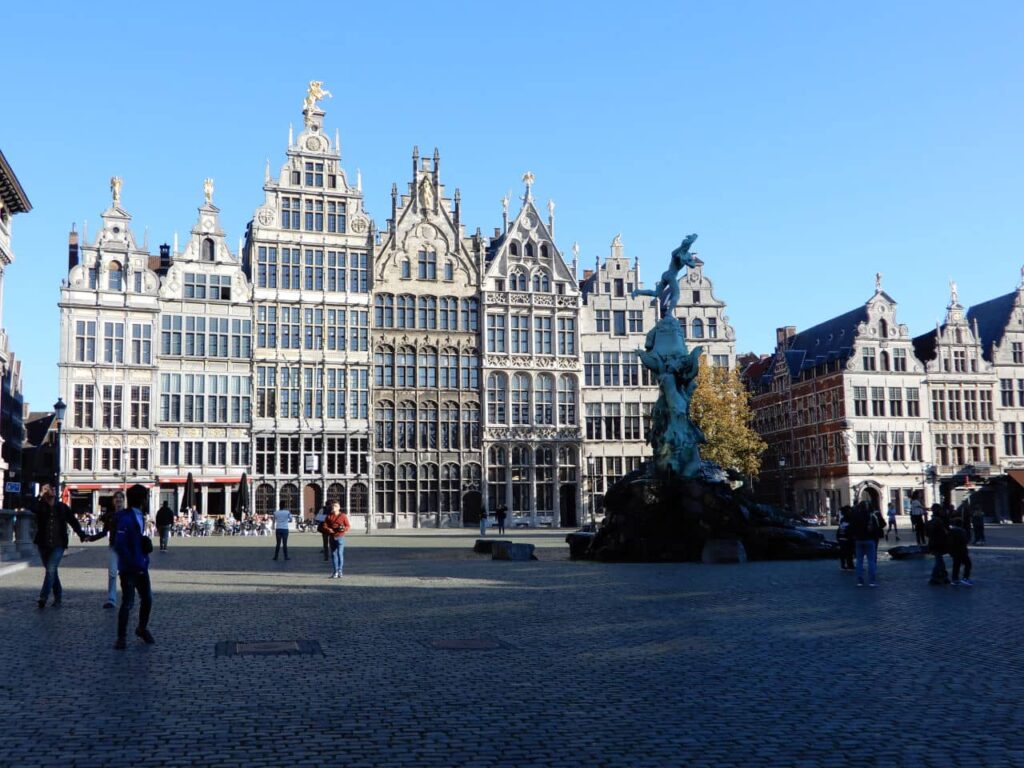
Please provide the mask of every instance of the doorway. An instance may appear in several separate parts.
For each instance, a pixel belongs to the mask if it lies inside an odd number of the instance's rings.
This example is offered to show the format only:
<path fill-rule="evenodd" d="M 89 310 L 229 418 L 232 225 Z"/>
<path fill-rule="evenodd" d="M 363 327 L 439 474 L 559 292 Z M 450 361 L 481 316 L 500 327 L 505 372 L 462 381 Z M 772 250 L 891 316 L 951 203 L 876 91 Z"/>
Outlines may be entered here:
<path fill-rule="evenodd" d="M 463 511 L 462 520 L 464 526 L 471 527 L 478 526 L 480 520 L 482 505 L 482 496 L 480 491 L 469 491 L 463 495 L 462 501 Z"/>
<path fill-rule="evenodd" d="M 569 483 L 560 485 L 560 527 L 567 528 L 574 528 L 578 527 L 576 500 L 577 487 L 575 483 Z"/>

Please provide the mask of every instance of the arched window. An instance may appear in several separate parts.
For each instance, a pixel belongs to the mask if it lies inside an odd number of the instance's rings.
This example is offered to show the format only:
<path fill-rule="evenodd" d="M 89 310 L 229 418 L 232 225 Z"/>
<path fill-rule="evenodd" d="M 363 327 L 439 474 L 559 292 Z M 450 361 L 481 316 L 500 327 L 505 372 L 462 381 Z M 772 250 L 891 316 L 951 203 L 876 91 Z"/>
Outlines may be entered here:
<path fill-rule="evenodd" d="M 699 318 L 694 318 L 691 323 L 692 331 L 692 338 L 697 339 L 704 337 L 704 326 L 703 321 Z"/>
<path fill-rule="evenodd" d="M 462 330 L 476 332 L 479 328 L 479 304 L 476 298 L 461 299 L 461 326 Z"/>
<path fill-rule="evenodd" d="M 415 328 L 415 297 L 408 295 L 399 295 L 397 302 L 397 306 L 396 327 L 400 329 Z"/>
<path fill-rule="evenodd" d="M 528 290 L 528 280 L 526 272 L 515 268 L 509 275 L 509 289 L 512 291 L 524 292 Z"/>
<path fill-rule="evenodd" d="M 537 513 L 543 515 L 552 515 L 554 511 L 554 451 L 552 447 L 547 445 L 542 445 L 535 450 L 534 469 L 534 491 L 535 505 Z"/>
<path fill-rule="evenodd" d="M 888 325 L 886 319 L 880 319 L 879 324 L 879 334 L 881 338 L 887 338 L 889 334 L 888 333 Z"/>
<path fill-rule="evenodd" d="M 489 505 L 492 512 L 496 510 L 498 506 L 506 504 L 508 475 L 507 452 L 505 448 L 500 446 L 492 446 L 488 452 L 488 489 Z"/>
<path fill-rule="evenodd" d="M 525 246 L 525 257 L 530 259 L 534 258 L 535 253 L 534 244 L 531 242 L 527 242 Z"/>
<path fill-rule="evenodd" d="M 512 500 L 510 512 L 515 516 L 529 516 L 531 509 L 531 465 L 532 451 L 528 446 L 522 445 L 513 446 L 510 455 L 510 473 Z"/>
<path fill-rule="evenodd" d="M 546 293 L 550 292 L 550 279 L 546 271 L 541 270 L 533 274 L 533 291 L 536 293 Z"/>
<path fill-rule="evenodd" d="M 275 496 L 273 486 L 267 483 L 262 483 L 256 486 L 254 495 L 255 501 L 255 505 L 254 509 L 250 511 L 258 515 L 267 515 L 272 514 L 275 510 Z"/>
<path fill-rule="evenodd" d="M 487 386 L 487 394 L 488 398 L 487 411 L 488 424 L 507 424 L 507 377 L 501 373 L 492 373 L 488 375 Z"/>
<path fill-rule="evenodd" d="M 480 463 L 472 463 L 462 465 L 461 469 L 462 473 L 463 487 L 464 490 L 481 490 L 482 470 Z"/>
<path fill-rule="evenodd" d="M 414 450 L 416 447 L 416 404 L 410 401 L 403 401 L 398 408 L 397 423 L 398 432 L 397 445 L 399 450 Z"/>
<path fill-rule="evenodd" d="M 513 374 L 511 400 L 511 425 L 526 425 L 530 423 L 530 379 L 528 374 L 522 373 Z"/>
<path fill-rule="evenodd" d="M 399 513 L 406 514 L 416 514 L 417 469 L 415 465 L 407 463 L 399 466 L 397 482 L 397 508 Z"/>
<path fill-rule="evenodd" d="M 287 483 L 282 486 L 280 490 L 280 497 L 279 508 L 288 510 L 293 515 L 298 513 L 300 509 L 299 490 L 295 484 Z"/>
<path fill-rule="evenodd" d="M 461 355 L 461 388 L 468 390 L 475 390 L 479 389 L 480 370 L 480 362 L 475 350 L 464 350 Z"/>
<path fill-rule="evenodd" d="M 440 367 L 439 372 L 440 388 L 445 389 L 458 389 L 459 385 L 458 366 L 459 357 L 457 349 L 447 348 L 442 351 L 440 358 Z"/>
<path fill-rule="evenodd" d="M 422 405 L 419 410 L 419 439 L 418 444 L 421 449 L 429 449 L 436 450 L 437 446 L 438 405 L 433 402 L 429 402 Z"/>
<path fill-rule="evenodd" d="M 422 514 L 429 514 L 436 513 L 439 508 L 439 475 L 438 464 L 428 463 L 420 467 L 419 499 L 418 512 Z"/>
<path fill-rule="evenodd" d="M 204 238 L 202 242 L 202 260 L 211 262 L 215 260 L 215 246 L 213 240 L 210 238 Z"/>
<path fill-rule="evenodd" d="M 474 403 L 468 403 L 463 405 L 462 414 L 462 449 L 479 449 L 480 445 L 480 408 L 478 404 Z"/>
<path fill-rule="evenodd" d="M 442 450 L 458 450 L 460 446 L 459 419 L 459 403 L 448 401 L 442 405 L 440 416 L 440 446 Z"/>
<path fill-rule="evenodd" d="M 460 466 L 454 463 L 446 463 L 441 468 L 440 491 L 440 512 L 445 513 L 458 513 L 461 508 Z"/>
<path fill-rule="evenodd" d="M 421 296 L 418 301 L 419 311 L 417 327 L 424 329 L 433 330 L 437 329 L 437 298 L 428 296 Z"/>
<path fill-rule="evenodd" d="M 549 256 L 549 250 L 547 244 L 541 244 L 540 249 L 540 254 L 542 259 L 547 259 Z"/>
<path fill-rule="evenodd" d="M 562 374 L 559 379 L 558 388 L 558 423 L 564 426 L 577 424 L 576 403 L 576 381 L 573 376 L 566 374 Z"/>
<path fill-rule="evenodd" d="M 443 297 L 440 301 L 439 329 L 443 330 L 458 331 L 458 299 L 454 298 Z"/>
<path fill-rule="evenodd" d="M 113 291 L 120 291 L 123 287 L 123 276 L 122 265 L 116 261 L 111 261 L 108 266 L 108 288 Z"/>
<path fill-rule="evenodd" d="M 376 328 L 390 328 L 394 327 L 394 296 L 390 294 L 380 294 L 375 297 L 374 304 L 374 324 Z"/>
<path fill-rule="evenodd" d="M 344 509 L 345 497 L 345 485 L 338 483 L 332 483 L 327 487 L 326 499 L 325 503 L 329 504 L 332 502 L 337 501 Z"/>
<path fill-rule="evenodd" d="M 374 382 L 377 387 L 391 387 L 394 383 L 394 352 L 391 346 L 384 345 L 379 347 L 374 354 Z"/>
<path fill-rule="evenodd" d="M 391 464 L 386 463 L 377 465 L 375 472 L 376 510 L 377 514 L 388 515 L 393 514 L 395 510 L 396 486 L 395 467 Z"/>
<path fill-rule="evenodd" d="M 377 450 L 390 450 L 394 448 L 395 409 L 393 403 L 389 401 L 382 401 L 375 406 L 374 416 L 375 445 Z"/>
<path fill-rule="evenodd" d="M 554 425 L 554 406 L 555 384 L 554 377 L 548 374 L 541 374 L 538 378 L 535 400 L 535 414 L 534 423 L 538 425 Z"/>
<path fill-rule="evenodd" d="M 519 256 L 519 251 L 518 244 L 514 241 L 510 243 L 509 252 L 511 256 Z"/>
<path fill-rule="evenodd" d="M 349 511 L 351 514 L 364 515 L 368 513 L 368 491 L 367 487 L 364 483 L 358 482 L 352 485 L 349 503 Z"/>
<path fill-rule="evenodd" d="M 718 334 L 717 323 L 717 318 L 709 318 L 707 324 L 707 333 L 709 338 L 717 338 Z"/>
<path fill-rule="evenodd" d="M 398 351 L 396 373 L 396 387 L 411 389 L 415 388 L 415 373 L 416 355 L 415 350 L 411 347 L 401 347 Z"/>
<path fill-rule="evenodd" d="M 418 387 L 433 388 L 437 386 L 437 376 L 438 356 L 436 348 L 432 347 L 428 347 L 420 351 L 419 357 L 418 374 Z"/>
<path fill-rule="evenodd" d="M 454 264 L 450 261 L 446 261 L 444 268 L 444 280 L 448 281 L 452 281 L 454 278 Z"/>

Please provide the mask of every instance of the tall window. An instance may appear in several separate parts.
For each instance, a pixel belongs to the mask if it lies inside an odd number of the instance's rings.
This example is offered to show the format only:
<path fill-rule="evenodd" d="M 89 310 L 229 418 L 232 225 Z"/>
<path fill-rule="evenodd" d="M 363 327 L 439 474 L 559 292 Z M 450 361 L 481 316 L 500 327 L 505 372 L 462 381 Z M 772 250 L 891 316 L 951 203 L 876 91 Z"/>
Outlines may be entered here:
<path fill-rule="evenodd" d="M 418 386 L 422 388 L 433 388 L 437 386 L 437 376 L 438 356 L 436 348 L 428 347 L 421 351 L 418 358 Z"/>
<path fill-rule="evenodd" d="M 507 452 L 504 447 L 492 446 L 488 451 L 488 497 L 493 510 L 506 503 L 507 475 L 508 471 Z"/>
<path fill-rule="evenodd" d="M 559 405 L 558 418 L 559 425 L 574 425 L 577 423 L 576 410 L 576 381 L 574 377 L 568 374 L 562 374 L 559 380 L 558 387 L 558 401 Z"/>
<path fill-rule="evenodd" d="M 459 383 L 458 362 L 459 358 L 457 350 L 449 348 L 442 350 L 440 357 L 439 380 L 441 389 L 458 389 Z"/>
<path fill-rule="evenodd" d="M 506 350 L 506 319 L 505 315 L 499 314 L 487 314 L 487 352 L 504 353 Z"/>
<path fill-rule="evenodd" d="M 517 445 L 511 449 L 510 454 L 511 496 L 512 494 L 511 514 L 522 516 L 529 513 L 531 508 L 531 457 L 532 451 L 526 446 Z"/>
<path fill-rule="evenodd" d="M 441 468 L 440 486 L 439 509 L 440 513 L 456 513 L 460 511 L 461 503 L 460 465 L 452 463 L 446 463 Z"/>
<path fill-rule="evenodd" d="M 397 446 L 399 450 L 413 450 L 417 447 L 416 442 L 416 408 L 415 404 L 409 401 L 403 401 L 398 408 L 397 426 L 398 430 Z"/>
<path fill-rule="evenodd" d="M 418 304 L 419 308 L 418 319 L 418 327 L 422 329 L 435 330 L 437 327 L 437 299 L 434 297 L 419 297 Z"/>
<path fill-rule="evenodd" d="M 122 428 L 122 419 L 123 387 L 119 385 L 103 385 L 101 389 L 102 395 L 101 428 L 106 429 L 112 429 L 117 430 Z"/>
<path fill-rule="evenodd" d="M 463 404 L 462 417 L 462 449 L 478 449 L 480 446 L 480 408 L 478 404 L 474 403 Z"/>
<path fill-rule="evenodd" d="M 421 406 L 419 410 L 419 439 L 418 444 L 421 449 L 426 449 L 437 450 L 437 439 L 438 411 L 438 405 L 432 401 Z"/>
<path fill-rule="evenodd" d="M 374 354 L 374 380 L 375 386 L 382 387 L 391 387 L 394 383 L 394 352 L 392 347 L 388 346 L 381 346 Z"/>
<path fill-rule="evenodd" d="M 108 286 L 111 291 L 120 291 L 123 287 L 123 274 L 121 264 L 115 261 L 109 263 L 108 280 Z"/>
<path fill-rule="evenodd" d="M 94 407 L 95 389 L 94 385 L 75 384 L 73 392 L 72 413 L 72 423 L 74 427 L 90 429 L 94 427 Z"/>
<path fill-rule="evenodd" d="M 95 362 L 96 344 L 96 321 L 76 321 L 75 342 L 75 358 L 77 362 Z"/>
<path fill-rule="evenodd" d="M 691 334 L 693 339 L 699 339 L 704 337 L 704 326 L 703 321 L 699 318 L 694 318 L 691 323 Z"/>
<path fill-rule="evenodd" d="M 574 318 L 558 318 L 557 323 L 558 332 L 557 339 L 557 354 L 562 355 L 576 356 L 576 323 Z"/>
<path fill-rule="evenodd" d="M 552 318 L 549 316 L 534 316 L 534 354 L 552 354 Z"/>
<path fill-rule="evenodd" d="M 377 450 L 390 450 L 394 448 L 395 411 L 394 404 L 388 401 L 383 401 L 376 405 L 374 411 L 374 421 L 375 445 Z"/>
<path fill-rule="evenodd" d="M 397 300 L 397 308 L 396 327 L 400 329 L 415 328 L 415 297 L 408 295 L 400 295 Z"/>
<path fill-rule="evenodd" d="M 513 425 L 529 425 L 530 407 L 530 377 L 524 373 L 515 373 L 512 378 L 511 411 Z"/>
<path fill-rule="evenodd" d="M 541 374 L 538 378 L 535 400 L 535 414 L 534 423 L 538 425 L 554 425 L 554 398 L 555 382 L 554 377 L 548 374 Z"/>
<path fill-rule="evenodd" d="M 379 328 L 390 328 L 394 327 L 394 297 L 390 294 L 380 294 L 375 297 L 374 304 L 374 327 Z"/>
<path fill-rule="evenodd" d="M 507 424 L 507 419 L 506 409 L 507 405 L 507 379 L 504 373 L 492 373 L 488 375 L 487 386 L 487 419 L 489 424 Z"/>
<path fill-rule="evenodd" d="M 122 364 L 124 363 L 124 357 L 125 323 L 104 322 L 104 362 Z"/>
<path fill-rule="evenodd" d="M 378 514 L 393 515 L 396 509 L 396 477 L 394 465 L 385 463 L 377 466 L 375 473 L 375 483 L 376 501 L 375 510 Z"/>
<path fill-rule="evenodd" d="M 416 357 L 415 350 L 410 347 L 401 347 L 398 352 L 396 371 L 396 387 L 404 389 L 411 389 L 415 387 L 415 365 Z"/>
<path fill-rule="evenodd" d="M 554 449 L 550 446 L 540 446 L 535 450 L 534 471 L 534 494 L 536 511 L 543 515 L 551 515 L 554 511 Z"/>
<path fill-rule="evenodd" d="M 874 348 L 870 347 L 864 347 L 862 354 L 862 360 L 863 370 L 868 371 L 875 371 L 877 367 L 876 364 L 876 353 Z"/>
<path fill-rule="evenodd" d="M 422 279 L 437 280 L 437 255 L 435 251 L 425 251 L 418 251 L 417 259 L 418 271 L 418 278 Z"/>
<path fill-rule="evenodd" d="M 533 279 L 533 291 L 536 293 L 540 292 L 545 293 L 550 293 L 550 279 L 547 273 L 543 270 L 534 274 Z"/>
<path fill-rule="evenodd" d="M 417 478 L 417 467 L 413 464 L 400 464 L 398 472 L 397 511 L 402 514 L 415 514 L 417 510 L 416 502 Z"/>
<path fill-rule="evenodd" d="M 477 331 L 479 328 L 479 301 L 475 298 L 461 299 L 461 326 L 463 331 Z"/>
<path fill-rule="evenodd" d="M 458 299 L 451 297 L 442 297 L 440 300 L 439 323 L 440 330 L 458 331 L 458 308 Z"/>
<path fill-rule="evenodd" d="M 513 315 L 511 318 L 511 352 L 515 354 L 528 354 L 530 350 L 529 347 L 529 317 L 525 315 Z"/>
<path fill-rule="evenodd" d="M 440 431 L 440 448 L 443 450 L 458 450 L 460 446 L 459 417 L 459 407 L 458 403 L 448 401 L 441 406 L 439 427 Z"/>

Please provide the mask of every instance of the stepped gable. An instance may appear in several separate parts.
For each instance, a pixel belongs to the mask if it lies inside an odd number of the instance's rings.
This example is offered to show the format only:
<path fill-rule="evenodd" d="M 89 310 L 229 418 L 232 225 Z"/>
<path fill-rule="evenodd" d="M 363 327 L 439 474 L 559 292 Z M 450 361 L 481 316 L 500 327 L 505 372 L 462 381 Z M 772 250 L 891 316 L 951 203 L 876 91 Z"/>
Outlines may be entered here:
<path fill-rule="evenodd" d="M 979 339 L 984 359 L 991 362 L 993 348 L 1001 342 L 1020 292 L 1014 291 L 1004 295 L 970 307 L 967 312 L 967 320 L 971 324 L 977 323 Z"/>

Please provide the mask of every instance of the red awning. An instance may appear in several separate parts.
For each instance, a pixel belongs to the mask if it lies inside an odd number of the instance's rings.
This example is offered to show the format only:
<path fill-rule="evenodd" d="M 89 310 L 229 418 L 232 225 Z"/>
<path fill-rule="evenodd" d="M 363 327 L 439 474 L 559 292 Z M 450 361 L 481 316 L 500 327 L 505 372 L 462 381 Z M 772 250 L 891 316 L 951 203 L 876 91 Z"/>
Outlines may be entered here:
<path fill-rule="evenodd" d="M 1024 469 L 1008 469 L 1007 474 L 1019 484 L 1024 487 Z"/>
<path fill-rule="evenodd" d="M 222 477 L 206 478 L 193 476 L 193 481 L 196 485 L 225 484 L 233 484 L 237 485 L 241 481 L 241 477 Z M 157 480 L 160 485 L 184 485 L 187 481 L 187 477 L 162 477 Z"/>
<path fill-rule="evenodd" d="M 125 490 L 133 485 L 139 484 L 147 488 L 152 488 L 156 485 L 152 483 L 139 483 L 131 482 L 129 483 L 110 483 L 106 484 L 98 483 L 66 483 L 64 488 L 73 491 L 113 490 L 121 489 Z"/>

